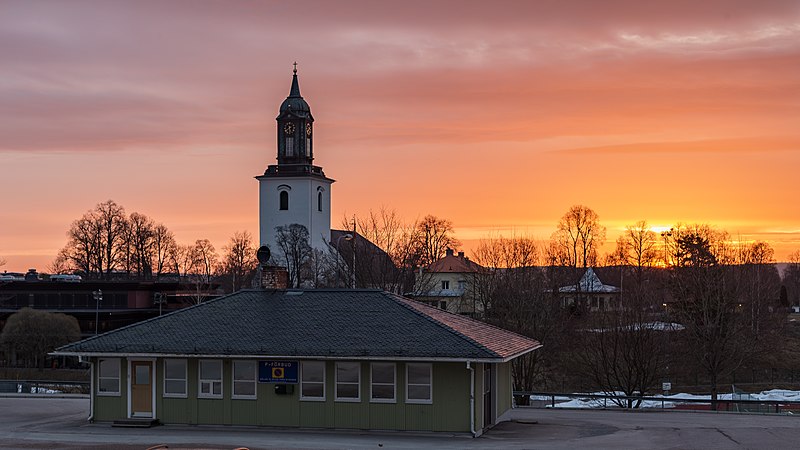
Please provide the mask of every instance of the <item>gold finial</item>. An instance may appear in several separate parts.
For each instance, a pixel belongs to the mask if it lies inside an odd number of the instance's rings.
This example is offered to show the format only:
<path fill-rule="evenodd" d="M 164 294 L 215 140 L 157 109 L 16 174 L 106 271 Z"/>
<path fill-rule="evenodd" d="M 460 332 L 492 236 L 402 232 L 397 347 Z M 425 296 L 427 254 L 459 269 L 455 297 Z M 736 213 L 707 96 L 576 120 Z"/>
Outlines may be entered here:
<path fill-rule="evenodd" d="M 296 76 L 297 72 L 297 63 L 296 60 L 293 64 L 294 67 L 293 72 Z"/>

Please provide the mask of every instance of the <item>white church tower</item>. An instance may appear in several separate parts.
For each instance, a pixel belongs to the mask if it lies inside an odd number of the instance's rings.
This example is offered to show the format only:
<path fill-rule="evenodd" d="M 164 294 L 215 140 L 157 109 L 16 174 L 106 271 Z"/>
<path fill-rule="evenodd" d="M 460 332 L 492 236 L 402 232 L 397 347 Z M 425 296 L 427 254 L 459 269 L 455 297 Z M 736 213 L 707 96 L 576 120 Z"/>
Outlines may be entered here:
<path fill-rule="evenodd" d="M 259 185 L 260 244 L 269 246 L 273 253 L 277 255 L 276 227 L 300 223 L 308 229 L 311 247 L 323 251 L 327 249 L 326 242 L 330 240 L 331 202 L 331 185 L 335 180 L 326 177 L 321 167 L 313 165 L 314 154 L 313 141 L 313 118 L 308 104 L 300 94 L 296 66 L 296 62 L 289 95 L 282 103 L 277 118 L 277 165 L 269 165 L 263 175 L 257 177 Z"/>

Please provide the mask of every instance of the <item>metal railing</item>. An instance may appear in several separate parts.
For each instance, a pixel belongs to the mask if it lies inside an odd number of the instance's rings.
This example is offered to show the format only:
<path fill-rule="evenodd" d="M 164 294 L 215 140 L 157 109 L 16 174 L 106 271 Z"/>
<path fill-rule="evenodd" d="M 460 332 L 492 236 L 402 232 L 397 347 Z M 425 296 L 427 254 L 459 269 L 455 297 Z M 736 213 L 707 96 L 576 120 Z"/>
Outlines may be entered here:
<path fill-rule="evenodd" d="M 517 405 L 536 408 L 554 408 L 559 404 L 575 399 L 579 399 L 590 404 L 584 408 L 607 409 L 646 409 L 681 410 L 714 410 L 718 412 L 733 412 L 775 414 L 783 414 L 800 412 L 800 401 L 782 400 L 723 399 L 716 399 L 716 410 L 711 399 L 678 398 L 667 396 L 633 396 L 594 394 L 538 392 L 514 391 L 514 396 Z M 646 407 L 633 408 L 621 405 L 637 405 L 644 402 L 648 403 Z M 520 401 L 532 396 L 536 398 L 526 402 Z"/>

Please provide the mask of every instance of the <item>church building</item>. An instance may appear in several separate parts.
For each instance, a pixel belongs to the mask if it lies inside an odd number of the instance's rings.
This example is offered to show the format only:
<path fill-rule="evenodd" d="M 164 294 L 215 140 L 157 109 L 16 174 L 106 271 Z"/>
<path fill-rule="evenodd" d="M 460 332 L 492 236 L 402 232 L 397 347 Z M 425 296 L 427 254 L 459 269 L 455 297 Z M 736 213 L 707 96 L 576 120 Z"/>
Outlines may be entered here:
<path fill-rule="evenodd" d="M 277 164 L 269 165 L 263 175 L 257 176 L 259 187 L 260 244 L 269 246 L 273 253 L 277 252 L 276 235 L 276 227 L 297 224 L 305 226 L 309 233 L 311 248 L 325 251 L 330 238 L 331 212 L 331 185 L 335 180 L 326 177 L 321 167 L 313 164 L 314 158 L 314 120 L 309 105 L 300 93 L 296 64 L 295 65 L 289 96 L 282 102 L 277 119 Z"/>

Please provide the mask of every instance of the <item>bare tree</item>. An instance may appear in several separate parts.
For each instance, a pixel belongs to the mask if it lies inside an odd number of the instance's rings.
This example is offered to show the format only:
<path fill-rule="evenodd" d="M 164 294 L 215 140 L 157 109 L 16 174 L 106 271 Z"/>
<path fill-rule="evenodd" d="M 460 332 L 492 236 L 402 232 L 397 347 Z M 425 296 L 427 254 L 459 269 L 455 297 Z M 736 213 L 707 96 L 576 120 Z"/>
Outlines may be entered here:
<path fill-rule="evenodd" d="M 417 228 L 416 223 L 408 224 L 402 221 L 396 211 L 383 208 L 377 211 L 371 210 L 366 216 L 355 217 L 356 235 L 346 242 L 332 242 L 332 247 L 338 247 L 338 254 L 333 253 L 331 260 L 338 269 L 334 279 L 343 281 L 346 286 L 349 278 L 348 267 L 355 261 L 355 276 L 357 286 L 376 288 L 395 293 L 404 293 L 412 289 L 414 271 L 418 266 L 415 249 Z M 352 226 L 346 218 L 341 224 L 346 229 Z M 356 251 L 353 259 L 352 251 Z"/>
<path fill-rule="evenodd" d="M 634 269 L 639 285 L 643 279 L 645 271 L 653 267 L 656 263 L 658 259 L 657 242 L 657 237 L 656 233 L 652 231 L 646 221 L 642 220 L 633 225 L 626 226 L 625 231 L 617 240 L 617 247 L 615 251 L 616 261 L 620 264 Z"/>
<path fill-rule="evenodd" d="M 288 275 L 288 279 L 290 287 L 300 287 L 307 279 L 305 276 L 309 262 L 313 254 L 312 249 L 309 243 L 309 233 L 306 227 L 300 224 L 291 224 L 276 227 L 276 242 L 279 252 L 277 257 L 282 258 L 287 267 Z"/>
<path fill-rule="evenodd" d="M 474 254 L 474 260 L 485 269 L 471 275 L 469 285 L 483 315 L 483 320 L 538 340 L 547 348 L 548 352 L 534 352 L 514 361 L 512 368 L 514 377 L 515 389 L 529 391 L 538 386 L 546 386 L 552 382 L 551 377 L 563 347 L 564 338 L 570 331 L 569 315 L 559 304 L 556 291 L 550 288 L 552 282 L 549 278 L 552 273 L 539 265 L 540 258 L 538 247 L 532 238 L 513 236 L 509 238 L 500 237 L 482 240 Z"/>
<path fill-rule="evenodd" d="M 584 269 L 597 264 L 598 250 L 603 243 L 606 233 L 606 228 L 600 225 L 599 217 L 595 211 L 583 205 L 575 205 L 568 210 L 558 223 L 556 232 L 551 236 L 551 245 L 549 258 L 552 265 L 565 266 L 576 268 L 582 267 Z"/>
<path fill-rule="evenodd" d="M 169 250 L 168 260 L 172 270 L 177 274 L 181 280 L 185 279 L 191 274 L 196 272 L 195 267 L 194 246 L 190 244 L 177 244 Z"/>
<path fill-rule="evenodd" d="M 65 249 L 61 249 L 54 260 L 47 266 L 47 270 L 48 270 L 50 274 L 66 274 L 75 272 L 76 269 L 71 264 L 71 262 L 65 251 Z"/>
<path fill-rule="evenodd" d="M 672 311 L 677 321 L 686 328 L 681 334 L 685 341 L 684 347 L 709 377 L 711 387 L 712 407 L 716 410 L 719 379 L 735 370 L 755 351 L 752 330 L 746 316 L 741 313 L 741 280 L 734 265 L 736 261 L 734 248 L 730 244 L 728 235 L 705 225 L 676 226 L 673 235 L 675 252 L 672 256 L 676 264 L 672 269 L 671 283 L 674 296 L 678 301 Z"/>
<path fill-rule="evenodd" d="M 207 239 L 197 239 L 192 252 L 193 266 L 203 277 L 205 283 L 210 283 L 213 274 L 218 262 L 218 256 L 212 243 Z"/>
<path fill-rule="evenodd" d="M 416 224 L 416 230 L 414 243 L 416 255 L 418 259 L 416 262 L 421 266 L 426 266 L 443 257 L 447 249 L 452 249 L 457 250 L 461 245 L 460 241 L 454 237 L 454 232 L 451 220 L 443 219 L 432 215 L 428 215 Z"/>
<path fill-rule="evenodd" d="M 796 307 L 800 307 L 800 250 L 793 252 L 788 256 L 788 263 L 783 273 L 782 280 L 786 293 L 786 300 L 789 305 Z"/>
<path fill-rule="evenodd" d="M 173 234 L 164 224 L 157 224 L 153 231 L 153 240 L 154 266 L 156 278 L 160 278 L 169 268 L 170 262 L 170 255 L 175 253 L 177 245 Z"/>
<path fill-rule="evenodd" d="M 152 277 L 152 273 L 154 256 L 154 239 L 156 226 L 154 221 L 150 218 L 143 214 L 132 212 L 127 220 L 126 235 L 126 251 L 124 256 L 126 269 L 129 275 L 136 276 L 141 278 L 148 279 Z"/>
<path fill-rule="evenodd" d="M 125 213 L 124 208 L 110 200 L 97 205 L 94 211 L 95 223 L 98 229 L 100 246 L 100 251 L 102 251 L 104 264 L 103 268 L 103 272 L 106 279 L 110 279 L 112 272 L 120 261 L 120 256 L 123 250 L 124 244 L 124 239 L 127 226 L 127 219 Z"/>
<path fill-rule="evenodd" d="M 640 397 L 656 385 L 667 364 L 667 335 L 673 331 L 655 321 L 654 313 L 658 299 L 657 289 L 652 270 L 658 258 L 656 234 L 649 228 L 646 221 L 640 221 L 635 224 L 627 226 L 625 232 L 618 240 L 613 259 L 618 266 L 621 292 L 616 304 L 612 308 L 591 314 L 586 319 L 580 338 L 581 344 L 577 352 L 583 371 L 596 385 L 612 396 L 619 392 L 629 397 L 636 395 Z M 641 401 L 617 399 L 616 403 L 622 407 L 632 408 L 640 406 Z"/>
<path fill-rule="evenodd" d="M 126 248 L 125 238 L 127 227 L 127 219 L 123 208 L 111 200 L 97 205 L 94 209 L 87 212 L 79 219 L 73 222 L 67 234 L 69 240 L 60 253 L 69 264 L 89 278 L 103 278 L 110 279 L 112 272 L 117 269 Z"/>
<path fill-rule="evenodd" d="M 227 285 L 226 290 L 229 292 L 235 292 L 248 285 L 257 268 L 256 249 L 249 231 L 235 232 L 228 242 L 223 248 L 224 253 L 220 269 L 220 274 Z"/>

